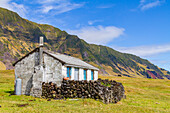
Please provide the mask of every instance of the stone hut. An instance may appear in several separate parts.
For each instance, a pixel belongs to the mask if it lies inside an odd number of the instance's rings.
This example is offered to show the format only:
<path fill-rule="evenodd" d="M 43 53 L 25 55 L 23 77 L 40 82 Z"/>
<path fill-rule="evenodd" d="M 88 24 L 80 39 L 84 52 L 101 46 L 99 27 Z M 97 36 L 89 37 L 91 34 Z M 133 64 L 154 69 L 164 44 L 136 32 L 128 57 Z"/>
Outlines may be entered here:
<path fill-rule="evenodd" d="M 70 81 L 71 80 L 78 80 L 76 81 L 84 80 L 88 80 L 86 81 L 93 80 L 97 80 L 98 78 L 98 71 L 99 69 L 77 58 L 58 53 L 55 53 L 47 50 L 43 50 L 43 37 L 40 37 L 40 46 L 29 53 L 23 57 L 13 64 L 15 67 L 15 87 L 16 85 L 17 78 L 21 80 L 21 94 L 27 95 L 31 95 L 35 97 L 40 97 L 42 93 L 42 82 L 52 82 L 57 84 L 57 86 L 61 86 L 61 85 L 63 78 L 68 77 Z"/>

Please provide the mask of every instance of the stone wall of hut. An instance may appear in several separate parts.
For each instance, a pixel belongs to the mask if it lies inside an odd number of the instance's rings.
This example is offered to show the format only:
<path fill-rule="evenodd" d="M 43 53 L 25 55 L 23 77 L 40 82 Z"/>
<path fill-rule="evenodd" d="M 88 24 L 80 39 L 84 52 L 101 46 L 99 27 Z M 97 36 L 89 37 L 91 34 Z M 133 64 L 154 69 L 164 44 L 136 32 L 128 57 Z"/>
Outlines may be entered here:
<path fill-rule="evenodd" d="M 60 86 L 62 82 L 63 78 L 62 73 L 62 63 L 57 60 L 54 58 L 44 53 L 43 55 L 44 61 L 43 67 L 44 69 L 44 82 L 54 82 L 58 85 L 56 86 Z"/>
<path fill-rule="evenodd" d="M 20 78 L 22 82 L 21 87 L 21 94 L 26 95 L 31 95 L 35 97 L 40 97 L 42 94 L 42 82 L 54 82 L 59 86 L 61 85 L 63 77 L 62 76 L 62 63 L 50 56 L 46 54 L 43 54 L 43 64 L 40 65 L 40 60 L 39 51 L 38 48 L 35 52 L 31 53 L 24 58 L 16 64 L 15 65 L 15 80 L 18 78 Z"/>
<path fill-rule="evenodd" d="M 15 81 L 18 77 L 19 78 L 22 80 L 22 91 L 21 93 L 25 95 L 30 95 L 30 93 L 32 89 L 32 85 L 34 72 L 34 68 L 38 59 L 35 59 L 37 55 L 37 52 L 33 52 L 35 53 L 30 54 L 26 57 L 20 61 L 15 65 Z"/>
<path fill-rule="evenodd" d="M 34 68 L 33 80 L 32 85 L 32 90 L 30 94 L 31 95 L 35 97 L 40 97 L 42 94 L 42 83 L 45 82 L 54 82 L 58 85 L 56 86 L 61 86 L 62 80 L 63 78 L 61 74 L 62 72 L 62 63 L 50 56 L 46 54 L 43 54 L 43 64 L 41 65 L 39 65 L 35 67 Z"/>

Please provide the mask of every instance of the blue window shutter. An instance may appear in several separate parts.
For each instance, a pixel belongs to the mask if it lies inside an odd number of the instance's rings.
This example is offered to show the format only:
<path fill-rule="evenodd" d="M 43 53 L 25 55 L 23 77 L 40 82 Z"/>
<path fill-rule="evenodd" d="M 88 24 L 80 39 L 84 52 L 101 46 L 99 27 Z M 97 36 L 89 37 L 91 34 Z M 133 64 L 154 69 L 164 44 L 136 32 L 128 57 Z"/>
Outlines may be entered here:
<path fill-rule="evenodd" d="M 84 70 L 84 80 L 86 80 L 87 70 Z"/>
<path fill-rule="evenodd" d="M 91 70 L 91 80 L 94 80 L 93 76 L 94 78 L 94 72 L 95 71 Z"/>
<path fill-rule="evenodd" d="M 69 67 L 67 67 L 67 77 L 71 77 L 69 75 Z"/>

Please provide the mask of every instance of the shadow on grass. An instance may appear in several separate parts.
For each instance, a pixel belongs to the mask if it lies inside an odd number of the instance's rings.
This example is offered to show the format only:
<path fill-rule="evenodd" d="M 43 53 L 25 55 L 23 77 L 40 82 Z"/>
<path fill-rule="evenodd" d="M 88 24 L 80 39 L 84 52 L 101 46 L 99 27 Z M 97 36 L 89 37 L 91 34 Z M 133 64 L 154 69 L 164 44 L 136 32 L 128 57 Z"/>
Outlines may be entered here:
<path fill-rule="evenodd" d="M 10 91 L 12 90 L 8 91 L 5 91 L 5 93 L 10 93 L 10 95 L 14 95 L 15 94 L 14 90 Z"/>

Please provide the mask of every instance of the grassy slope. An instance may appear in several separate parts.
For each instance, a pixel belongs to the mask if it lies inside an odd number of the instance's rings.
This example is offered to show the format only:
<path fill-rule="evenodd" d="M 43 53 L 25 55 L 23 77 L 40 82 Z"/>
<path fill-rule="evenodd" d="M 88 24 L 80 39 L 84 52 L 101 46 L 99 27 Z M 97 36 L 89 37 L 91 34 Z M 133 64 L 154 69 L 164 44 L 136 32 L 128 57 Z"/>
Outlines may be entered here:
<path fill-rule="evenodd" d="M 150 79 L 141 78 L 141 79 L 125 77 L 105 77 L 101 76 L 101 78 L 105 79 L 106 78 L 113 79 L 119 82 L 123 83 L 123 84 L 125 88 L 127 98 L 122 100 L 116 104 L 112 104 L 106 105 L 101 102 L 93 100 L 94 99 L 83 99 L 85 100 L 80 99 L 77 101 L 65 100 L 67 101 L 61 100 L 57 100 L 47 101 L 46 99 L 42 99 L 36 98 L 29 96 L 17 96 L 15 95 L 9 96 L 12 91 L 13 93 L 14 83 L 14 72 L 12 71 L 7 70 L 5 71 L 0 71 L 0 107 L 1 105 L 0 111 L 5 113 L 10 112 L 24 112 L 22 113 L 29 112 L 97 112 L 115 112 L 120 113 L 122 112 L 127 113 L 134 112 L 138 113 L 144 112 L 142 113 L 151 112 L 170 112 L 170 81 L 168 80 Z M 19 104 L 28 104 L 27 106 L 23 107 L 18 107 L 17 105 Z M 36 99 L 36 101 L 31 101 L 29 100 L 33 100 Z"/>
<path fill-rule="evenodd" d="M 0 61 L 0 70 L 6 70 L 6 67 L 4 63 Z"/>

